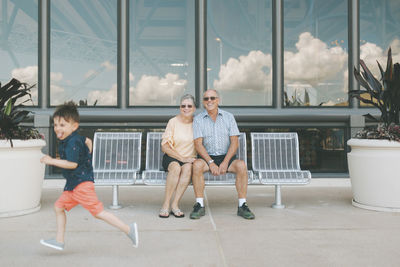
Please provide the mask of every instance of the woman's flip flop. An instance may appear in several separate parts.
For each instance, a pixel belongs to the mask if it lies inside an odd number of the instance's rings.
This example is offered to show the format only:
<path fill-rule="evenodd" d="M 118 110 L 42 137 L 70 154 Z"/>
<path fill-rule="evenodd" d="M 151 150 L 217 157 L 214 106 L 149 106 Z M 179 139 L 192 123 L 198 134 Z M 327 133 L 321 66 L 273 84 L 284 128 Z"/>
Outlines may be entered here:
<path fill-rule="evenodd" d="M 170 216 L 170 212 L 166 209 L 160 209 L 159 217 L 162 218 L 168 218 Z"/>
<path fill-rule="evenodd" d="M 183 212 L 179 209 L 173 209 L 171 210 L 171 214 L 172 214 L 177 218 L 181 218 L 185 216 Z"/>

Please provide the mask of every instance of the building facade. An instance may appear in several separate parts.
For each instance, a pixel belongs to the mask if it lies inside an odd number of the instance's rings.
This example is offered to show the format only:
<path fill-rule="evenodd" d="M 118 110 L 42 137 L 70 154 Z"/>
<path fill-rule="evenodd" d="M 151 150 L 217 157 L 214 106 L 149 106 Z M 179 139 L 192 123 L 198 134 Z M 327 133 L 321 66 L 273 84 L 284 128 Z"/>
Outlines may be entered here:
<path fill-rule="evenodd" d="M 188 92 L 195 96 L 198 110 L 202 109 L 201 94 L 208 88 L 217 89 L 221 96 L 222 107 L 235 115 L 241 131 L 248 133 L 271 131 L 295 131 L 299 134 L 301 167 L 312 171 L 314 177 L 346 177 L 348 173 L 346 156 L 347 150 L 346 141 L 359 129 L 366 125 L 363 114 L 377 115 L 377 111 L 348 98 L 348 91 L 359 87 L 353 76 L 353 67 L 358 68 L 358 60 L 362 58 L 377 76 L 379 70 L 375 61 L 384 63 L 388 47 L 392 48 L 394 62 L 400 61 L 400 2 L 395 0 L 136 0 L 1 0 L 0 82 L 5 83 L 12 77 L 31 84 L 36 84 L 30 109 L 34 112 L 32 123 L 46 136 L 48 144 L 46 152 L 57 154 L 56 141 L 51 128 L 51 115 L 56 105 L 71 100 L 80 103 L 81 131 L 91 138 L 95 131 L 111 130 L 148 132 L 162 130 L 169 119 L 177 113 L 180 96 Z M 59 170 L 48 168 L 47 178 L 59 177 Z"/>

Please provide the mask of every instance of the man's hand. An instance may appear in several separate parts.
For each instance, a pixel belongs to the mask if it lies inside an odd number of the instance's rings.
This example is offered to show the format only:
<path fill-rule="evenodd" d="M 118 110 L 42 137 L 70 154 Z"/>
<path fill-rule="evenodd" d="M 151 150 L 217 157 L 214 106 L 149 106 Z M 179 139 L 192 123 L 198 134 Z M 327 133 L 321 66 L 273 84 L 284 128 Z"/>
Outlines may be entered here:
<path fill-rule="evenodd" d="M 222 175 L 226 173 L 228 168 L 228 162 L 224 161 L 219 165 L 219 171 L 220 175 Z"/>
<path fill-rule="evenodd" d="M 218 166 L 214 163 L 211 163 L 209 166 L 210 172 L 215 176 L 220 175 L 220 171 Z"/>

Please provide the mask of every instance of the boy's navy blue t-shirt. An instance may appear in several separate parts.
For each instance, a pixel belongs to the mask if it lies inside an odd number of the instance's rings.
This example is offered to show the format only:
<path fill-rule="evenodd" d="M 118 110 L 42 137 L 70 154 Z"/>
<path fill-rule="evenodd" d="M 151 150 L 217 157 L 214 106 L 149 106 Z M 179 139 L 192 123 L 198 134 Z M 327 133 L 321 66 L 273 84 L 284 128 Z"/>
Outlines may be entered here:
<path fill-rule="evenodd" d="M 94 181 L 94 177 L 92 163 L 91 154 L 89 151 L 89 149 L 85 143 L 86 137 L 79 135 L 76 130 L 72 134 L 65 139 L 59 142 L 59 154 L 61 159 L 77 163 L 78 165 L 76 169 L 63 169 L 62 172 L 63 175 L 66 179 L 66 184 L 63 191 L 71 191 L 78 185 L 83 182 L 90 181 Z"/>

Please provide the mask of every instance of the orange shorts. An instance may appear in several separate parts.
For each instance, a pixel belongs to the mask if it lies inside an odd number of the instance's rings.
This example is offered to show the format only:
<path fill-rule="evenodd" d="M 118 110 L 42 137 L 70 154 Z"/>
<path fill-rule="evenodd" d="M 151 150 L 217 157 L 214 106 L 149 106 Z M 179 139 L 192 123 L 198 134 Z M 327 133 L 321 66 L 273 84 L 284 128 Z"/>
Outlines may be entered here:
<path fill-rule="evenodd" d="M 93 182 L 87 181 L 89 182 L 84 182 L 75 187 L 73 191 L 64 191 L 58 199 L 54 205 L 59 208 L 63 208 L 68 211 L 74 207 L 79 204 L 87 210 L 94 216 L 98 214 L 104 210 L 103 204 L 98 199 L 95 190 Z"/>

